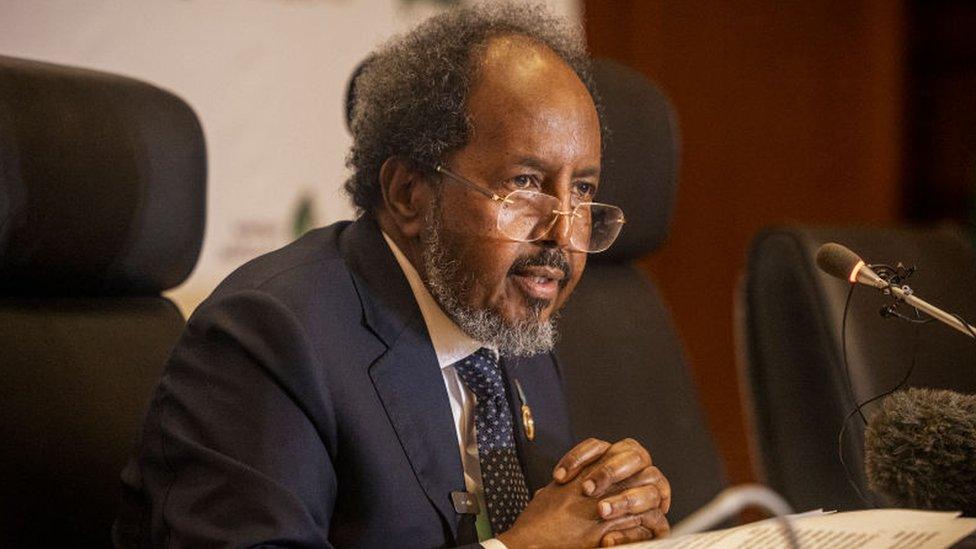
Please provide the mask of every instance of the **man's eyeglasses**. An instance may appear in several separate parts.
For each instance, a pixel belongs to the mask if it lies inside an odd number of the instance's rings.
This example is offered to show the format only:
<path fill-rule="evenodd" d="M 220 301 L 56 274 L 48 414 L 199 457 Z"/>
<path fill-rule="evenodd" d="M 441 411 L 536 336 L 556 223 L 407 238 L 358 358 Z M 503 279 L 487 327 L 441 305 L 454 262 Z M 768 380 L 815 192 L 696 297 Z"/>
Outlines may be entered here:
<path fill-rule="evenodd" d="M 467 186 L 500 204 L 497 217 L 497 227 L 500 232 L 514 241 L 529 242 L 540 240 L 550 233 L 560 217 L 567 217 L 566 229 L 572 250 L 589 253 L 597 253 L 608 249 L 616 239 L 625 221 L 623 211 L 615 206 L 593 202 L 579 203 L 570 210 L 560 210 L 560 201 L 555 197 L 544 193 L 527 190 L 514 190 L 503 197 L 438 165 L 435 170 L 452 180 Z"/>

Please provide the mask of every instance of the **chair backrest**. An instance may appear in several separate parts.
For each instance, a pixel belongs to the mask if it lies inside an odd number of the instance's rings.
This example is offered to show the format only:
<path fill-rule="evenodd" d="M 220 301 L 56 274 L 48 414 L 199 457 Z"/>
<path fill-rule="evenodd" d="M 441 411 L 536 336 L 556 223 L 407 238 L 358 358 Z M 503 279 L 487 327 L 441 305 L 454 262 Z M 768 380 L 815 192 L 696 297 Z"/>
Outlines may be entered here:
<path fill-rule="evenodd" d="M 761 478 L 799 510 L 822 507 L 846 510 L 868 507 L 851 486 L 838 456 L 838 438 L 843 420 L 854 408 L 843 369 L 841 330 L 849 284 L 820 272 L 815 263 L 816 251 L 825 242 L 838 242 L 850 248 L 870 263 L 915 266 L 918 270 L 906 281 L 918 295 L 973 322 L 976 317 L 976 255 L 962 234 L 948 228 L 913 229 L 785 227 L 766 230 L 753 239 L 740 301 L 739 339 L 742 352 L 742 387 L 750 418 L 753 449 Z M 847 322 L 847 345 L 852 389 L 859 403 L 891 389 L 903 378 L 915 354 L 917 364 L 906 386 L 944 388 L 976 393 L 973 341 L 938 323 L 918 325 L 917 353 L 914 323 L 880 316 L 880 308 L 895 301 L 870 288 L 856 286 Z M 873 505 L 880 504 L 867 490 L 863 465 L 863 423 L 857 415 L 851 419 L 844 442 L 844 458 L 852 473 L 852 481 Z M 863 410 L 866 416 L 874 409 L 871 404 Z"/>
<path fill-rule="evenodd" d="M 631 262 L 654 251 L 666 238 L 675 197 L 678 166 L 677 118 L 667 98 L 640 73 L 608 60 L 596 59 L 594 66 L 595 84 L 604 104 L 604 119 L 610 133 L 605 144 L 599 201 L 622 206 L 627 221 L 619 239 L 609 251 L 590 256 L 585 274 L 561 315 L 557 353 L 563 370 L 572 423 L 578 436 L 615 440 L 630 436 L 643 443 L 672 483 L 674 500 L 669 518 L 673 524 L 700 507 L 726 487 L 722 464 L 699 405 L 698 397 L 667 309 L 653 282 Z"/>
<path fill-rule="evenodd" d="M 192 110 L 176 96 L 145 83 L 116 75 L 0 56 L 0 373 L 0 469 L 4 476 L 0 496 L 0 546 L 109 546 L 111 525 L 118 510 L 120 491 L 119 475 L 134 447 L 149 396 L 184 322 L 180 311 L 160 293 L 181 283 L 194 266 L 201 245 L 205 213 L 206 160 L 202 129 Z"/>

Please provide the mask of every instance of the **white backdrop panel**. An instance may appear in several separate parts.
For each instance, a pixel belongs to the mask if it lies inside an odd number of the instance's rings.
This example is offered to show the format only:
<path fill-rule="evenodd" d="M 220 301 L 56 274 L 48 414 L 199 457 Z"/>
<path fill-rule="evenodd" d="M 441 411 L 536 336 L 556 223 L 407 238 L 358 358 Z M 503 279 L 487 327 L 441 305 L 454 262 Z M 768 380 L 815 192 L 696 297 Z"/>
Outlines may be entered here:
<path fill-rule="evenodd" d="M 343 162 L 350 142 L 344 123 L 344 96 L 347 77 L 370 50 L 391 36 L 443 8 L 443 3 L 411 0 L 0 0 L 0 54 L 106 70 L 146 80 L 180 95 L 196 110 L 206 133 L 209 166 L 207 228 L 199 264 L 187 282 L 169 294 L 187 314 L 228 273 L 248 259 L 289 242 L 294 236 L 293 225 L 300 204 L 311 204 L 316 226 L 351 217 L 353 212 L 340 186 L 348 174 Z M 575 20 L 579 17 L 578 0 L 547 0 L 553 11 Z"/>

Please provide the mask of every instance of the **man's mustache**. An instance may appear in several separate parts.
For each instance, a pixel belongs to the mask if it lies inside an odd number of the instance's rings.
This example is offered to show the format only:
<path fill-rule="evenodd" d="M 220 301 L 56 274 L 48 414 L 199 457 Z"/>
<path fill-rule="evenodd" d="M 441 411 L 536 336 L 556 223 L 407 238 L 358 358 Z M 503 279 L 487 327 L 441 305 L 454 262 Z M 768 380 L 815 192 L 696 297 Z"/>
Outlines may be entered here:
<path fill-rule="evenodd" d="M 546 248 L 536 254 L 523 256 L 517 259 L 509 270 L 509 274 L 519 274 L 531 267 L 546 267 L 555 268 L 561 270 L 563 275 L 559 282 L 560 287 L 564 287 L 572 277 L 572 267 L 566 255 L 560 250 L 553 248 Z"/>

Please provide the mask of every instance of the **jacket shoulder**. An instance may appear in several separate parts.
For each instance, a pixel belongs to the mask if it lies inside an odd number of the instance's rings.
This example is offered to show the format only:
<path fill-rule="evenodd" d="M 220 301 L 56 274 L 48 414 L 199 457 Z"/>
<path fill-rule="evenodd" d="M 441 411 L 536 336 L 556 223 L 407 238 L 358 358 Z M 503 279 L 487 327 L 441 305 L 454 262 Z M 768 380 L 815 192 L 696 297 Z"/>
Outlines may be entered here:
<path fill-rule="evenodd" d="M 247 262 L 230 274 L 196 310 L 190 320 L 191 324 L 217 310 L 224 309 L 228 303 L 257 301 L 270 304 L 287 312 L 302 324 L 321 323 L 327 316 L 339 321 L 339 325 L 357 324 L 362 314 L 361 304 L 354 286 L 352 273 L 340 250 L 340 238 L 353 222 L 345 221 L 311 231 L 292 243 Z M 310 324 L 305 327 L 315 329 Z"/>
<path fill-rule="evenodd" d="M 227 277 L 214 291 L 214 296 L 227 292 L 249 289 L 275 289 L 280 278 L 293 282 L 297 279 L 334 270 L 342 270 L 344 266 L 339 251 L 339 240 L 341 233 L 352 223 L 346 220 L 326 227 L 310 231 L 298 239 L 276 250 L 257 257 L 240 266 Z"/>

